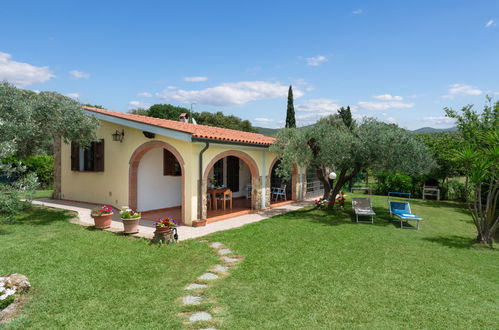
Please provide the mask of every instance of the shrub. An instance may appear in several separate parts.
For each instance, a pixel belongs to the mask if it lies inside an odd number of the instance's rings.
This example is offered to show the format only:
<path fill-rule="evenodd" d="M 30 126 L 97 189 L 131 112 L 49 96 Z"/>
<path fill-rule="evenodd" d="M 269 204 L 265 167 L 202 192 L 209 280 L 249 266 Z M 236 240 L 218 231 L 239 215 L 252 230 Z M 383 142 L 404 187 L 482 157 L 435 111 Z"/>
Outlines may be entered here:
<path fill-rule="evenodd" d="M 54 161 L 53 156 L 47 155 L 38 155 L 29 157 L 25 160 L 23 162 L 27 168 L 27 172 L 35 173 L 41 186 L 47 188 L 51 187 L 53 183 L 53 172 L 54 166 L 53 168 Z"/>
<path fill-rule="evenodd" d="M 468 200 L 471 193 L 471 190 L 468 186 L 468 190 L 465 184 L 457 181 L 449 181 L 447 187 L 448 185 L 448 191 L 447 193 L 448 199 L 458 201 L 462 201 L 464 202 Z"/>
<path fill-rule="evenodd" d="M 396 173 L 380 173 L 375 175 L 377 182 L 375 186 L 375 193 L 385 195 L 389 192 L 413 192 L 413 188 L 414 186 L 411 177 L 407 175 Z"/>

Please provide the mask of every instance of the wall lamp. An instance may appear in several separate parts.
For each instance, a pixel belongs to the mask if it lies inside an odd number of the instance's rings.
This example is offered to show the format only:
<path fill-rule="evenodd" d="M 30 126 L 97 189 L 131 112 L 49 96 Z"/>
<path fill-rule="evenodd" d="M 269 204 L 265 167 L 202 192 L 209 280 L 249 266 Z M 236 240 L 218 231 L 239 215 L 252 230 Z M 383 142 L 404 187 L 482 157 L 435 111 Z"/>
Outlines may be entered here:
<path fill-rule="evenodd" d="M 124 137 L 124 130 L 123 128 L 121 132 L 120 133 L 117 129 L 112 135 L 112 137 L 113 141 L 117 141 L 122 142 Z"/>

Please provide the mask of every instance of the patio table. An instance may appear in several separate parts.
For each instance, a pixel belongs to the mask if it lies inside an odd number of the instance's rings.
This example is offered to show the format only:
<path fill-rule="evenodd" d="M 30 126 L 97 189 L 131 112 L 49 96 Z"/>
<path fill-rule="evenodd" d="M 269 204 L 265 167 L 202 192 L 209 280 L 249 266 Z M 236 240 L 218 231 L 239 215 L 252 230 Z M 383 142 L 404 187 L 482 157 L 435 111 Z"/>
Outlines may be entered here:
<path fill-rule="evenodd" d="M 219 194 L 224 194 L 230 188 L 218 188 L 216 189 L 208 189 L 207 191 L 211 196 L 212 209 L 217 210 L 217 204 L 216 195 Z"/>

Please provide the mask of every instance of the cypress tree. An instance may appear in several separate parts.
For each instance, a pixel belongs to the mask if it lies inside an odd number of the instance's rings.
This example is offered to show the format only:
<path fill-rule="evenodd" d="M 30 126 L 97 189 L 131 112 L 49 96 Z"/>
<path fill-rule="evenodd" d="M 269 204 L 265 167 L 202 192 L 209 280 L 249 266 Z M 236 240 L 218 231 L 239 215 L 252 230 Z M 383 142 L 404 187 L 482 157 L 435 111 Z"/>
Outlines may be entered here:
<path fill-rule="evenodd" d="M 293 95 L 292 86 L 290 85 L 288 92 L 288 98 L 287 109 L 286 122 L 285 127 L 288 128 L 295 128 L 296 126 L 295 114 L 293 100 Z"/>

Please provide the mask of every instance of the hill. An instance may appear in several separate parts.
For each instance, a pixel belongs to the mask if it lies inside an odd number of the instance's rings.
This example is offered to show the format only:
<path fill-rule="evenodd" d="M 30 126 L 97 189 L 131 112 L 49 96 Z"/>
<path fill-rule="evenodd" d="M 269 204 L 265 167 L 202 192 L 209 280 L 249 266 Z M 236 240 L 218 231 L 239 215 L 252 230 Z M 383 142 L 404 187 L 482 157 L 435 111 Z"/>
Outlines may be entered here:
<path fill-rule="evenodd" d="M 452 132 L 457 131 L 457 128 L 455 127 L 448 128 L 444 129 L 440 129 L 429 127 L 425 127 L 418 129 L 410 132 L 422 134 L 425 133 L 431 133 L 448 132 Z"/>
<path fill-rule="evenodd" d="M 448 132 L 452 132 L 457 131 L 457 127 L 454 127 L 443 129 L 428 127 L 425 127 L 414 130 L 413 130 L 409 132 L 420 134 L 431 133 Z M 280 129 L 278 128 L 272 128 L 258 127 L 254 126 L 254 127 L 258 132 L 258 133 L 269 136 L 275 136 Z"/>

